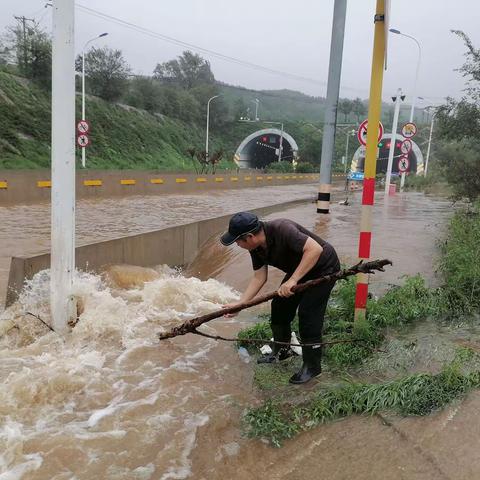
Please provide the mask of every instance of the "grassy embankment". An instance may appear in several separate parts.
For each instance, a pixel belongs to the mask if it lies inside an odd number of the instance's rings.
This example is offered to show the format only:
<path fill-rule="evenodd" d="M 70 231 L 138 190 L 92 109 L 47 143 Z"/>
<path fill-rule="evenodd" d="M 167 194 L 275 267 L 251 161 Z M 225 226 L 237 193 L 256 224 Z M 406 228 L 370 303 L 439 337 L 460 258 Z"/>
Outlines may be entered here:
<path fill-rule="evenodd" d="M 328 420 L 353 414 L 372 414 L 382 411 L 390 411 L 404 415 L 425 415 L 440 408 L 474 388 L 480 387 L 480 354 L 472 346 L 472 342 L 465 346 L 453 341 L 453 335 L 438 345 L 432 345 L 430 336 L 423 346 L 415 328 L 429 324 L 435 328 L 448 330 L 454 322 L 478 325 L 480 305 L 480 203 L 467 210 L 458 212 L 451 221 L 446 238 L 441 245 L 441 258 L 438 267 L 444 281 L 439 289 L 428 289 L 420 276 L 407 279 L 403 286 L 394 288 L 378 299 L 369 300 L 366 321 L 353 324 L 354 284 L 352 280 L 337 284 L 327 312 L 325 328 L 325 341 L 340 339 L 357 339 L 359 343 L 339 344 L 326 348 L 324 380 L 318 388 L 308 391 L 288 386 L 288 378 L 300 362 L 298 358 L 270 366 L 255 366 L 255 382 L 266 398 L 262 406 L 248 410 L 244 418 L 246 431 L 249 436 L 267 438 L 273 445 L 280 446 L 282 441 Z M 262 322 L 240 333 L 239 338 L 264 338 L 266 342 L 272 336 L 268 322 Z M 435 368 L 431 362 L 431 357 L 439 354 Z M 422 364 L 420 350 L 430 361 Z M 418 373 L 425 366 L 428 373 Z M 402 358 L 408 358 L 407 368 Z M 255 349 L 246 344 L 253 354 Z"/>
<path fill-rule="evenodd" d="M 87 97 L 87 116 L 92 126 L 91 145 L 88 149 L 88 168 L 125 169 L 158 169 L 164 171 L 193 170 L 193 164 L 187 151 L 191 146 L 200 149 L 204 148 L 204 127 L 159 115 L 155 115 L 124 105 L 112 104 L 95 97 Z M 51 107 L 49 94 L 25 79 L 0 71 L 0 168 L 50 168 Z M 232 159 L 238 140 L 249 134 L 252 130 L 251 125 L 235 124 L 224 126 L 222 130 L 211 129 L 210 146 L 212 151 L 222 148 L 226 151 L 219 168 L 235 168 Z M 81 98 L 77 95 L 76 107 L 77 111 L 76 117 L 80 118 Z"/>

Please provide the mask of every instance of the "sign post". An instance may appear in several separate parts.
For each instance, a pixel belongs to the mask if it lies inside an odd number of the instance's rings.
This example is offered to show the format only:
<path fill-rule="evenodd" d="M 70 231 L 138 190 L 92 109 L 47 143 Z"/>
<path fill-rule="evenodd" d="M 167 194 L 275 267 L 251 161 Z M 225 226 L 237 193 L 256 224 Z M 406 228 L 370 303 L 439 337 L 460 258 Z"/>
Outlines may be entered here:
<path fill-rule="evenodd" d="M 409 139 L 415 136 L 417 132 L 417 128 L 416 124 L 412 122 L 407 122 L 409 123 L 404 124 L 402 128 L 402 134 L 406 140 L 407 138 L 411 144 L 411 141 Z M 404 188 L 406 172 L 406 171 L 407 170 L 403 171 L 401 176 L 400 191 L 402 192 Z"/>
<path fill-rule="evenodd" d="M 360 226 L 358 257 L 362 260 L 370 259 L 372 220 L 378 144 L 378 133 L 374 127 L 367 130 L 366 149 Z M 374 21 L 374 32 L 373 53 L 371 73 L 368 120 L 370 125 L 378 125 L 380 120 L 382 96 L 383 74 L 385 55 L 385 31 L 384 26 L 386 10 L 385 0 L 377 0 Z M 358 274 L 357 279 L 355 301 L 355 320 L 357 321 L 365 318 L 368 293 L 368 278 L 366 274 Z"/>

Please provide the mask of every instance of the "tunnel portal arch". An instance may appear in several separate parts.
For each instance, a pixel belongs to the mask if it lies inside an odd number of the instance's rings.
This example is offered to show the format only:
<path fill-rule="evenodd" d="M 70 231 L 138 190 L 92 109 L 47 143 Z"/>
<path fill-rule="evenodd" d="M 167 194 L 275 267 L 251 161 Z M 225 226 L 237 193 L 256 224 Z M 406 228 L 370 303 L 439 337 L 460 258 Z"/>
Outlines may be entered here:
<path fill-rule="evenodd" d="M 280 144 L 280 140 L 282 137 L 282 160 L 291 162 L 297 159 L 298 153 L 298 146 L 293 137 L 286 132 L 276 128 L 268 128 L 256 131 L 249 135 L 241 142 L 234 155 L 234 160 L 239 168 L 264 168 L 268 165 L 278 160 L 278 151 Z"/>
<path fill-rule="evenodd" d="M 407 173 L 413 173 L 419 175 L 423 174 L 424 170 L 424 162 L 423 155 L 417 143 L 410 139 L 412 142 L 412 149 L 408 155 L 410 163 L 409 169 Z M 377 160 L 377 173 L 386 173 L 388 162 L 389 147 L 388 141 L 391 140 L 391 134 L 386 134 L 381 138 L 382 147 L 379 148 L 379 154 Z M 366 147 L 361 145 L 354 153 L 351 164 L 351 172 L 363 172 L 365 159 Z M 402 135 L 397 133 L 396 136 L 396 143 L 394 153 L 394 158 L 392 166 L 392 175 L 399 175 L 398 166 L 398 161 L 401 155 L 400 146 L 401 142 L 406 139 Z"/>

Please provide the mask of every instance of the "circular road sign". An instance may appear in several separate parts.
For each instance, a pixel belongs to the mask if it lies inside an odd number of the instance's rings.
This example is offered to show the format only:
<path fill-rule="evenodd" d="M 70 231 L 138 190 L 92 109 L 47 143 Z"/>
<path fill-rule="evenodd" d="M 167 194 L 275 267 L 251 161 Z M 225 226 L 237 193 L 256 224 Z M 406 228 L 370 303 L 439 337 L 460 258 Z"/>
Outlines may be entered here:
<path fill-rule="evenodd" d="M 358 130 L 357 135 L 358 140 L 361 144 L 366 146 L 367 139 L 367 135 L 368 119 L 365 119 L 361 124 Z M 379 121 L 378 136 L 377 142 L 379 142 L 383 136 L 384 129 L 382 123 L 380 122 Z"/>
<path fill-rule="evenodd" d="M 83 148 L 87 147 L 90 143 L 90 141 L 88 135 L 84 134 L 81 134 L 77 136 L 77 143 L 79 147 Z"/>
<path fill-rule="evenodd" d="M 77 124 L 77 130 L 79 134 L 84 134 L 89 132 L 90 128 L 89 122 L 85 120 L 80 120 Z"/>
<path fill-rule="evenodd" d="M 413 123 L 409 122 L 409 123 L 404 124 L 402 128 L 402 135 L 406 138 L 411 138 L 416 135 L 417 131 L 417 127 L 415 123 Z"/>
<path fill-rule="evenodd" d="M 409 167 L 409 162 L 410 164 L 408 157 L 400 157 L 399 161 L 398 162 L 398 171 L 402 173 L 408 171 Z"/>
<path fill-rule="evenodd" d="M 400 149 L 402 153 L 402 154 L 407 155 L 412 149 L 413 145 L 411 140 L 407 139 L 405 139 L 401 144 Z"/>

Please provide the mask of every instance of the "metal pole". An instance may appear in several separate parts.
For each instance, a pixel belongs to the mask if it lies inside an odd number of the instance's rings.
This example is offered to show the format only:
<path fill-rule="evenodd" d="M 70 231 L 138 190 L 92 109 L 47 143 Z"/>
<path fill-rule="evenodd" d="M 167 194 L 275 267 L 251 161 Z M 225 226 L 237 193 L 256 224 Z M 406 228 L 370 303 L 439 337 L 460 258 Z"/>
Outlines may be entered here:
<path fill-rule="evenodd" d="M 207 111 L 206 130 L 206 141 L 205 148 L 206 156 L 206 160 L 208 160 L 209 152 L 209 116 L 210 102 L 214 99 L 220 96 L 221 95 L 215 95 L 208 100 L 207 105 Z"/>
<path fill-rule="evenodd" d="M 335 0 L 332 27 L 327 93 L 322 144 L 320 172 L 320 180 L 317 203 L 317 213 L 329 214 L 331 182 L 331 166 L 333 158 L 335 139 L 335 132 L 341 73 L 344 38 L 346 11 L 346 0 Z"/>
<path fill-rule="evenodd" d="M 85 48 L 86 44 L 82 50 L 82 114 L 81 119 L 85 121 Z M 86 148 L 81 148 L 81 160 L 82 168 L 85 168 L 86 164 Z"/>
<path fill-rule="evenodd" d="M 392 132 L 389 153 L 387 169 L 385 183 L 385 200 L 389 193 L 389 189 L 391 178 L 392 167 L 396 141 L 396 135 L 398 124 L 398 122 L 402 92 L 401 87 L 397 91 L 397 95 L 395 98 L 395 105 L 394 116 L 392 126 Z"/>
<path fill-rule="evenodd" d="M 280 162 L 282 159 L 283 140 L 283 135 L 284 127 L 283 123 L 281 123 L 281 132 L 279 144 L 279 155 L 278 161 Z"/>
<path fill-rule="evenodd" d="M 349 142 L 350 132 L 347 132 L 346 146 L 345 159 L 344 172 L 346 175 L 347 166 L 348 152 L 349 146 Z"/>
<path fill-rule="evenodd" d="M 434 112 L 432 116 L 430 130 L 428 144 L 426 157 L 424 173 L 425 178 L 427 174 L 428 164 L 430 153 L 432 136 L 433 132 L 433 128 L 434 120 L 436 112 Z"/>
<path fill-rule="evenodd" d="M 386 11 L 385 6 L 387 2 L 383 0 L 376 0 L 376 13 L 374 19 L 374 38 L 370 88 L 368 120 L 367 140 L 363 187 L 359 240 L 359 258 L 366 260 L 370 258 L 372 221 L 378 142 L 378 128 L 381 112 L 383 74 L 385 51 L 385 37 L 384 24 Z M 355 302 L 355 321 L 365 319 L 368 294 L 368 277 L 364 274 L 358 274 L 357 278 Z"/>
<path fill-rule="evenodd" d="M 66 333 L 68 321 L 76 317 L 75 303 L 71 294 L 75 264 L 75 103 L 74 0 L 54 0 L 53 5 L 52 73 L 52 183 L 51 202 L 52 206 L 51 219 L 51 311 L 53 327 L 58 333 Z"/>

